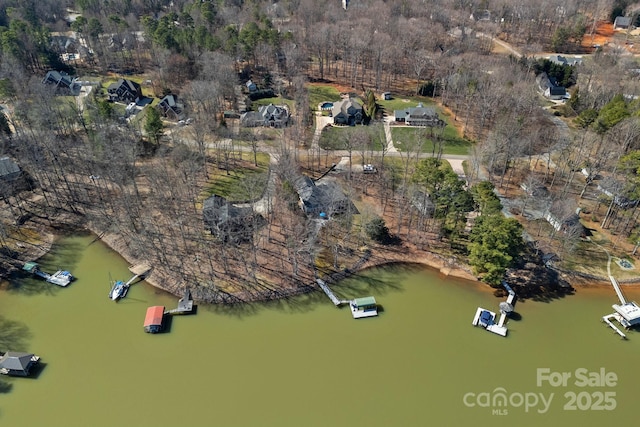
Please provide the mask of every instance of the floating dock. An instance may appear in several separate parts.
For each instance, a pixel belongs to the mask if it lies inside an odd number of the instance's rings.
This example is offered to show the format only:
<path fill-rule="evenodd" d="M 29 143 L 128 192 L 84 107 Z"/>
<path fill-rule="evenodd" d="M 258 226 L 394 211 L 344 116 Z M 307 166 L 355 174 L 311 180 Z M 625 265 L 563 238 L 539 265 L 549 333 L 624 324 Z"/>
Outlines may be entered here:
<path fill-rule="evenodd" d="M 613 304 L 612 307 L 616 312 L 602 317 L 603 322 L 624 339 L 626 339 L 626 335 L 611 321 L 613 320 L 617 321 L 621 326 L 627 329 L 640 324 L 640 307 L 634 302 L 627 301 L 616 279 L 611 275 L 609 275 L 610 280 L 620 302 L 620 304 Z"/>
<path fill-rule="evenodd" d="M 319 286 L 329 298 L 336 307 L 348 304 L 355 319 L 369 317 L 373 317 L 378 315 L 376 299 L 372 296 L 350 300 L 342 300 L 338 298 L 324 281 L 320 279 L 316 279 L 316 281 Z"/>
<path fill-rule="evenodd" d="M 63 287 L 67 286 L 74 280 L 74 276 L 68 271 L 64 270 L 57 270 L 54 274 L 50 274 L 41 270 L 39 266 L 36 262 L 28 262 L 23 265 L 23 270 L 27 271 L 38 277 L 39 277 L 50 283 Z"/>
<path fill-rule="evenodd" d="M 489 331 L 504 337 L 507 335 L 507 329 L 505 325 L 507 318 L 513 313 L 516 300 L 516 295 L 512 288 L 504 280 L 502 282 L 503 287 L 507 290 L 508 294 L 507 300 L 499 304 L 500 312 L 500 316 L 498 321 L 496 324 L 496 313 L 478 306 L 472 322 L 472 326 L 480 326 Z"/>

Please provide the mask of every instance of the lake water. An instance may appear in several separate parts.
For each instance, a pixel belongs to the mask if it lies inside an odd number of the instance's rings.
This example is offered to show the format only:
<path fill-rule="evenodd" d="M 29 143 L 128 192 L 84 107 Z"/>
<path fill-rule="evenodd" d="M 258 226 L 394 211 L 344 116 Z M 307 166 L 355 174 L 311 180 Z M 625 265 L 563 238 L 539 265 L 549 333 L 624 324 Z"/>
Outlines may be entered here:
<path fill-rule="evenodd" d="M 259 304 L 235 308 L 200 306 L 197 315 L 173 318 L 167 334 L 145 335 L 142 325 L 148 305 L 177 306 L 177 299 L 142 283 L 133 285 L 128 296 L 117 304 L 108 299 L 109 278 L 128 279 L 127 263 L 89 235 L 63 239 L 50 257 L 40 263 L 52 271 L 58 266 L 68 268 L 79 278 L 66 289 L 31 279 L 16 280 L 0 293 L 0 315 L 28 329 L 28 335 L 14 349 L 40 354 L 45 365 L 37 378 L 10 378 L 10 392 L 0 394 L 0 426 L 279 426 L 416 426 L 573 425 L 599 426 L 636 420 L 635 401 L 639 378 L 640 333 L 631 332 L 627 341 L 621 340 L 599 321 L 616 300 L 612 288 L 580 289 L 575 295 L 548 303 L 527 301 L 517 303 L 518 320 L 510 320 L 507 339 L 470 326 L 477 305 L 496 311 L 500 301 L 478 284 L 443 278 L 426 269 L 403 266 L 378 269 L 334 287 L 338 295 L 349 298 L 374 294 L 384 310 L 378 318 L 353 320 L 348 310 L 335 308 L 321 292 L 274 304 Z M 537 383 L 538 370 L 546 368 L 552 381 L 567 371 L 566 384 Z M 604 368 L 608 381 L 583 384 L 584 375 Z M 626 289 L 627 297 L 640 300 L 640 292 Z"/>

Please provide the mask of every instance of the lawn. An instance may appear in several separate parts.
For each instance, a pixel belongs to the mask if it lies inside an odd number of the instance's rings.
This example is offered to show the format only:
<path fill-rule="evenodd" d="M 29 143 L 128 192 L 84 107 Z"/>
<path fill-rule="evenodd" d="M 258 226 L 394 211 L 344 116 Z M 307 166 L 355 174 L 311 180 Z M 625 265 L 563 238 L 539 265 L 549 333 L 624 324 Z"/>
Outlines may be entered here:
<path fill-rule="evenodd" d="M 309 98 L 310 106 L 312 110 L 317 110 L 318 105 L 323 102 L 335 102 L 341 100 L 340 93 L 337 89 L 332 86 L 324 85 L 317 85 L 308 85 Z"/>
<path fill-rule="evenodd" d="M 434 142 L 430 134 L 430 130 L 427 128 L 391 126 L 391 132 L 395 147 L 398 151 L 407 152 L 415 151 L 418 143 L 422 139 L 423 143 L 421 151 L 428 154 L 434 150 Z M 449 126 L 446 126 L 442 138 L 444 139 L 443 154 L 460 155 L 468 155 L 471 144 L 470 142 L 459 137 L 455 129 Z"/>
<path fill-rule="evenodd" d="M 394 98 L 390 100 L 386 100 L 378 99 L 377 102 L 381 107 L 384 113 L 389 116 L 393 116 L 395 110 L 401 110 L 410 107 L 415 107 L 418 103 L 422 103 L 426 107 L 430 107 L 435 108 L 439 115 L 442 115 L 442 112 L 437 105 L 431 98 L 419 96 L 405 98 L 404 97 Z"/>
<path fill-rule="evenodd" d="M 324 149 L 333 150 L 346 150 L 346 140 L 356 133 L 363 131 L 369 134 L 372 144 L 370 150 L 375 151 L 381 151 L 386 142 L 383 129 L 379 126 L 348 126 L 340 127 L 328 126 L 323 129 L 319 142 L 319 146 Z M 356 148 L 354 151 L 358 151 Z"/>
<path fill-rule="evenodd" d="M 277 97 L 264 98 L 253 101 L 251 101 L 252 109 L 256 111 L 261 106 L 265 106 L 270 104 L 279 105 L 287 105 L 291 114 L 295 114 L 295 100 L 287 99 L 279 96 Z"/>
<path fill-rule="evenodd" d="M 245 152 L 240 153 L 242 161 L 238 160 L 240 164 L 228 171 L 223 170 L 216 168 L 213 169 L 210 180 L 204 191 L 203 198 L 206 198 L 214 194 L 224 197 L 231 202 L 242 202 L 261 197 L 266 187 L 269 174 L 269 164 L 270 156 L 266 153 L 258 153 L 257 157 L 258 161 L 258 167 L 254 166 L 253 161 L 253 153 Z"/>

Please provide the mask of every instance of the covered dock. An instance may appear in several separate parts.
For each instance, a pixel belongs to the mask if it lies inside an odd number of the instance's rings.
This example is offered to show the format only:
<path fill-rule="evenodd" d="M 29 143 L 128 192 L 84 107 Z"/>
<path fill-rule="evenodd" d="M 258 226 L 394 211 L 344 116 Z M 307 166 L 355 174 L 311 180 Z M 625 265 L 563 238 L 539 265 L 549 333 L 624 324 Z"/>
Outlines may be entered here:
<path fill-rule="evenodd" d="M 144 324 L 144 328 L 145 332 L 150 333 L 157 333 L 162 331 L 163 327 L 163 323 L 165 311 L 165 306 L 153 306 L 148 308 L 146 314 Z"/>
<path fill-rule="evenodd" d="M 0 359 L 0 374 L 16 376 L 28 376 L 31 369 L 39 363 L 40 357 L 30 353 L 8 351 Z"/>

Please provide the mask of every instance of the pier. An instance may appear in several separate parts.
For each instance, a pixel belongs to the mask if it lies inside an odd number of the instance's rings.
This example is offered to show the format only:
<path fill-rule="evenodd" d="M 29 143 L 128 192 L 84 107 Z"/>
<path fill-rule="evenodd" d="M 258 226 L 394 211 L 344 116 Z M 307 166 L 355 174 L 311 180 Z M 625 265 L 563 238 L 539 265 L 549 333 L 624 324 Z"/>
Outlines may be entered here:
<path fill-rule="evenodd" d="M 333 303 L 335 306 L 339 306 L 344 304 L 348 304 L 352 301 L 348 300 L 340 300 L 332 291 L 324 281 L 320 279 L 316 279 L 316 281 L 319 286 L 329 298 Z"/>
<path fill-rule="evenodd" d="M 617 320 L 621 324 L 619 315 L 616 314 L 618 313 L 614 313 L 609 315 L 603 316 L 602 320 L 611 328 L 612 328 L 614 332 L 621 336 L 621 338 L 626 339 L 626 335 L 617 327 L 611 321 L 611 319 Z"/>
<path fill-rule="evenodd" d="M 178 308 L 166 311 L 165 311 L 164 315 L 184 314 L 188 314 L 194 312 L 194 303 L 189 289 L 186 288 L 183 296 L 178 302 Z"/>
<path fill-rule="evenodd" d="M 610 275 L 609 278 L 620 301 L 623 305 L 627 303 L 626 299 L 625 299 L 623 294 L 617 281 L 614 277 Z"/>

